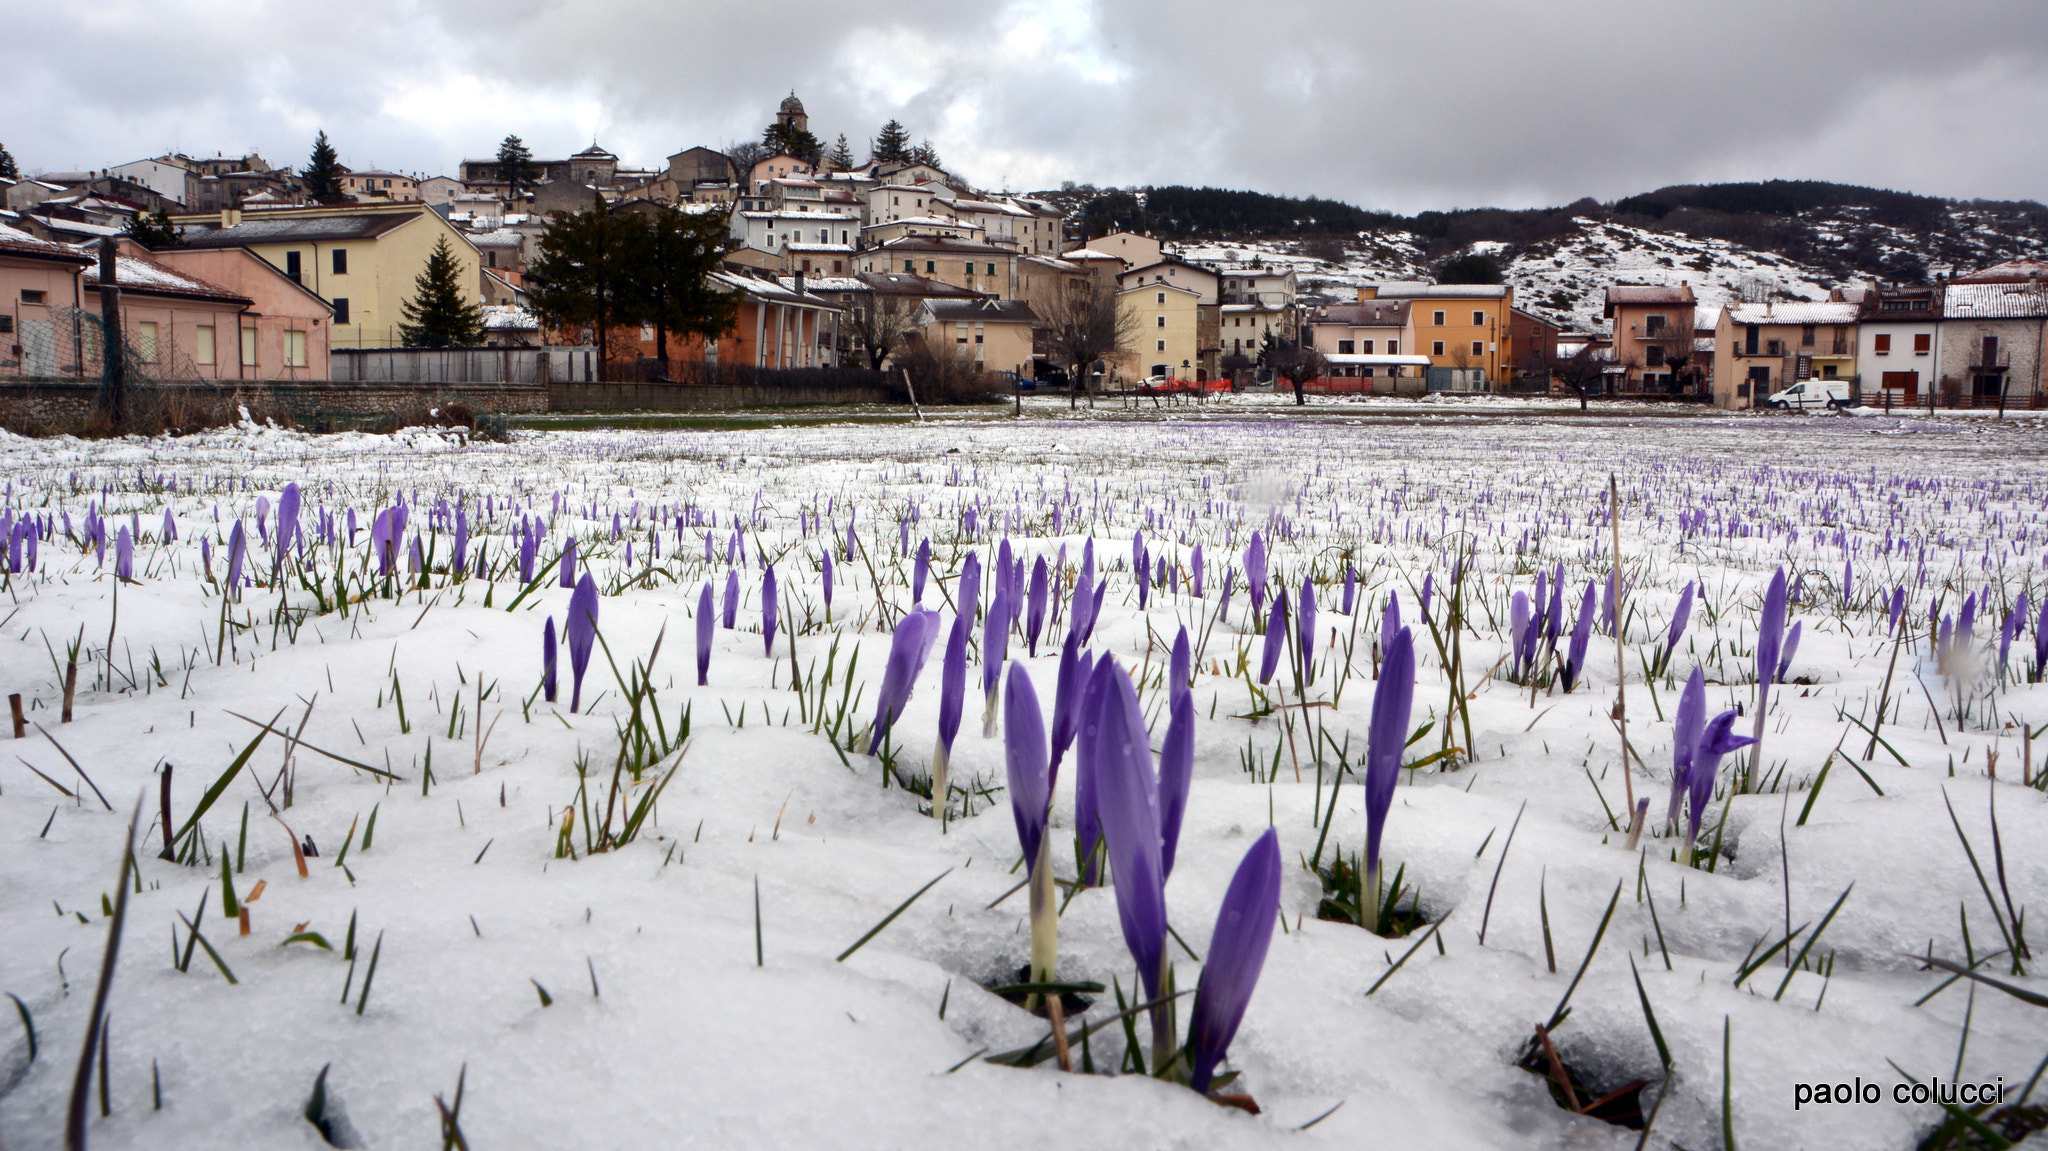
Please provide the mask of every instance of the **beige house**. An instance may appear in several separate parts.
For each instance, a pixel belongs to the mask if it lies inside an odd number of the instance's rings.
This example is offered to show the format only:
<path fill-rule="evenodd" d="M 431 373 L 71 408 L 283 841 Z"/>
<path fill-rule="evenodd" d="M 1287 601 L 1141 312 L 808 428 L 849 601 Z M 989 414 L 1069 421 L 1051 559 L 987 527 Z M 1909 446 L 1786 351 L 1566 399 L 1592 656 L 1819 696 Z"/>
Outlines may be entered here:
<path fill-rule="evenodd" d="M 342 190 L 356 200 L 380 200 L 394 202 L 423 202 L 415 180 L 401 173 L 379 170 L 370 170 L 361 172 L 348 171 L 341 178 Z"/>
<path fill-rule="evenodd" d="M 173 218 L 184 230 L 184 246 L 189 249 L 243 248 L 262 258 L 333 307 L 332 342 L 337 349 L 399 347 L 403 305 L 414 297 L 417 279 L 438 241 L 446 238 L 459 265 L 458 281 L 470 303 L 481 304 L 480 254 L 468 237 L 428 207 L 415 203 L 278 209 L 245 215 L 238 210 Z"/>
<path fill-rule="evenodd" d="M 1375 379 L 1417 376 L 1430 363 L 1426 358 L 1416 362 L 1412 301 L 1375 298 L 1316 308 L 1309 320 L 1309 342 L 1332 363 L 1332 375 Z"/>
<path fill-rule="evenodd" d="M 1734 304 L 1723 309 L 1714 333 L 1713 395 L 1716 406 L 1729 409 L 1763 407 L 1769 396 L 1795 382 L 1812 378 L 1847 379 L 1856 375 L 1858 304 L 1846 302 L 1774 302 Z"/>
<path fill-rule="evenodd" d="M 1178 284 L 1156 282 L 1125 288 L 1117 294 L 1121 311 L 1132 317 L 1131 351 L 1114 357 L 1113 362 L 1126 383 L 1136 382 L 1133 378 L 1170 377 L 1193 382 L 1203 368 L 1201 332 L 1203 306 L 1198 291 Z"/>
<path fill-rule="evenodd" d="M 2007 403 L 2032 403 L 2043 391 L 2043 358 L 2044 323 L 2048 323 L 2048 281 L 2015 279 L 2002 282 L 1950 282 L 1942 293 L 1942 320 L 1938 334 L 1942 398 L 1994 407 L 2002 396 Z"/>
<path fill-rule="evenodd" d="M 1018 300 L 1000 301 L 986 298 L 972 300 L 950 299 L 924 299 L 912 324 L 928 348 L 938 355 L 951 354 L 981 370 L 1002 372 L 1028 371 L 1033 359 L 1033 329 L 1037 320 L 1028 304 Z"/>
<path fill-rule="evenodd" d="M 1404 299 L 1410 301 L 1415 345 L 1413 353 L 1429 357 L 1429 390 L 1470 391 L 1504 390 L 1508 386 L 1514 361 L 1511 331 L 1513 300 L 1512 288 L 1504 285 L 1442 285 L 1395 283 L 1364 288 L 1367 299 Z"/>
<path fill-rule="evenodd" d="M 1610 285 L 1606 292 L 1604 316 L 1611 324 L 1614 363 L 1623 382 L 1622 391 L 1660 390 L 1672 385 L 1674 373 L 1673 359 L 1686 360 L 1688 369 L 1705 367 L 1688 363 L 1694 338 L 1695 298 L 1688 281 L 1675 285 Z"/>
<path fill-rule="evenodd" d="M 1123 261 L 1125 269 L 1134 269 L 1158 263 L 1163 255 L 1161 243 L 1157 239 L 1129 232 L 1115 232 L 1101 237 L 1076 244 L 1075 248 L 1085 248 L 1115 257 Z"/>
<path fill-rule="evenodd" d="M 904 236 L 859 252 L 859 271 L 866 273 L 901 273 L 924 277 L 1007 300 L 1015 296 L 1018 254 L 1014 251 L 972 240 L 925 236 Z"/>

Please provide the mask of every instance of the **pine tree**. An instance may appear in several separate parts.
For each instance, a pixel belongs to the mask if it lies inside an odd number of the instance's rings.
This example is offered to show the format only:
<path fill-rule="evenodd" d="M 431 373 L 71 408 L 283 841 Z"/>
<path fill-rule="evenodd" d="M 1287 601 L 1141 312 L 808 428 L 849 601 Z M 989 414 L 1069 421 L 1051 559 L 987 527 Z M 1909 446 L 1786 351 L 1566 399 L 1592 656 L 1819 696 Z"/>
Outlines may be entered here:
<path fill-rule="evenodd" d="M 593 197 L 592 208 L 580 213 L 555 213 L 539 240 L 535 258 L 529 262 L 526 273 L 533 308 L 546 328 L 589 327 L 598 348 L 600 366 L 608 363 L 610 330 L 637 311 L 633 282 L 635 269 L 642 263 L 644 230 L 633 213 L 611 214 L 601 197 Z"/>
<path fill-rule="evenodd" d="M 777 121 L 764 132 L 762 143 L 774 153 L 787 154 L 815 167 L 823 153 L 823 147 L 813 134 L 783 121 Z"/>
<path fill-rule="evenodd" d="M 501 144 L 496 157 L 498 178 L 509 185 L 509 197 L 516 201 L 522 190 L 530 190 L 541 174 L 539 167 L 533 162 L 531 153 L 518 135 L 508 135 Z"/>
<path fill-rule="evenodd" d="M 414 298 L 404 303 L 400 335 L 405 348 L 475 347 L 483 343 L 484 331 L 480 308 L 465 297 L 461 287 L 462 267 L 444 235 L 438 241 L 425 267 L 416 279 Z"/>
<path fill-rule="evenodd" d="M 838 136 L 835 146 L 825 159 L 827 170 L 843 172 L 850 171 L 856 166 L 846 134 L 842 133 Z"/>
<path fill-rule="evenodd" d="M 612 221 L 623 229 L 636 233 L 628 244 L 630 262 L 623 297 L 625 317 L 655 326 L 658 358 L 666 370 L 669 336 L 693 334 L 712 341 L 729 330 L 737 313 L 738 297 L 713 277 L 733 243 L 722 215 L 687 213 L 668 206 L 650 217 L 628 215 Z"/>
<path fill-rule="evenodd" d="M 19 180 L 19 171 L 15 160 L 2 144 L 0 147 L 0 179 Z"/>
<path fill-rule="evenodd" d="M 910 163 L 943 169 L 938 153 L 929 140 L 925 139 L 911 149 L 907 157 Z"/>
<path fill-rule="evenodd" d="M 301 172 L 307 194 L 320 204 L 334 204 L 342 202 L 347 198 L 342 186 L 342 167 L 335 152 L 323 130 L 317 134 L 308 164 Z"/>
<path fill-rule="evenodd" d="M 892 118 L 882 128 L 879 135 L 871 142 L 871 160 L 880 163 L 900 163 L 908 160 L 910 155 L 908 130 L 898 121 Z"/>
<path fill-rule="evenodd" d="M 168 213 L 161 209 L 156 213 L 139 213 L 128 221 L 125 227 L 127 236 L 152 251 L 178 247 L 183 243 L 182 233 L 172 222 Z"/>

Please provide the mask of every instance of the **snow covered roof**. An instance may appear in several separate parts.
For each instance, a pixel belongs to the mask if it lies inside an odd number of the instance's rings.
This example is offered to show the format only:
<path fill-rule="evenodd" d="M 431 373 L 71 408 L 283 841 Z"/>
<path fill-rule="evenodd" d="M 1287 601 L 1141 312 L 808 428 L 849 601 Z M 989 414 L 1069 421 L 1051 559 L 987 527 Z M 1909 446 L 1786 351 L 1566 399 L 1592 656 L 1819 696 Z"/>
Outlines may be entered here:
<path fill-rule="evenodd" d="M 1378 293 L 1380 298 L 1480 299 L 1504 299 L 1510 289 L 1504 285 L 1447 285 L 1396 283 L 1380 285 Z"/>
<path fill-rule="evenodd" d="M 1284 312 L 1288 309 L 1286 305 L 1255 304 L 1226 304 L 1221 306 L 1221 313 L 1271 313 L 1276 314 Z"/>
<path fill-rule="evenodd" d="M 472 243 L 479 247 L 522 247 L 525 237 L 523 233 L 502 229 L 476 234 L 470 237 Z"/>
<path fill-rule="evenodd" d="M 813 293 L 832 292 L 863 292 L 868 290 L 867 285 L 858 279 L 849 277 L 815 276 L 806 273 L 804 280 L 806 290 Z M 781 281 L 793 287 L 793 277 L 782 277 Z"/>
<path fill-rule="evenodd" d="M 186 225 L 184 237 L 185 247 L 219 248 L 283 242 L 319 242 L 376 238 L 408 223 L 428 210 L 422 205 L 417 212 L 342 212 L 318 215 L 266 216 L 227 227 L 210 227 L 190 219 L 179 221 Z"/>
<path fill-rule="evenodd" d="M 1324 359 L 1331 364 L 1342 365 L 1429 366 L 1432 362 L 1429 357 L 1416 355 L 1376 355 L 1333 353 L 1324 353 Z"/>
<path fill-rule="evenodd" d="M 70 263 L 87 264 L 93 261 L 92 257 L 70 246 L 37 239 L 28 233 L 4 224 L 0 224 L 0 255 L 19 256 Z"/>
<path fill-rule="evenodd" d="M 1122 258 L 1099 250 L 1088 248 L 1079 248 L 1062 253 L 1061 259 L 1070 260 L 1114 260 L 1120 263 L 1124 262 Z"/>
<path fill-rule="evenodd" d="M 1954 283 L 1979 283 L 2018 279 L 2048 279 L 2048 259 L 2027 258 L 2006 261 L 1988 266 L 1976 272 L 1954 278 Z"/>
<path fill-rule="evenodd" d="M 2037 281 L 2025 283 L 1951 283 L 1944 292 L 1943 318 L 1948 320 L 2001 319 L 2024 319 L 2048 316 L 2048 286 Z"/>
<path fill-rule="evenodd" d="M 1751 303 L 1732 304 L 1725 309 L 1731 324 L 1790 325 L 1852 324 L 1858 320 L 1858 305 L 1848 303 L 1799 301 L 1795 302 Z"/>
<path fill-rule="evenodd" d="M 793 242 L 785 246 L 789 250 L 795 252 L 851 255 L 855 249 L 849 244 L 811 243 L 799 243 Z"/>
<path fill-rule="evenodd" d="M 1337 304 L 1318 309 L 1315 319 L 1316 323 L 1345 324 L 1356 326 L 1380 326 L 1403 327 L 1409 322 L 1410 304 L 1405 300 L 1370 299 L 1350 304 Z"/>
<path fill-rule="evenodd" d="M 739 213 L 743 218 L 752 219 L 847 222 L 857 220 L 859 215 L 852 213 L 824 212 L 799 209 L 772 211 L 746 211 Z"/>
<path fill-rule="evenodd" d="M 1662 306 L 1681 307 L 1695 304 L 1695 297 L 1688 282 L 1675 285 L 1615 284 L 1607 286 L 1605 298 L 1604 317 L 1612 319 L 1616 306 Z"/>
<path fill-rule="evenodd" d="M 982 230 L 979 224 L 946 218 L 929 216 L 916 216 L 874 223 L 866 226 L 865 231 L 885 227 L 910 226 L 943 227 L 974 231 Z"/>
<path fill-rule="evenodd" d="M 176 270 L 155 261 L 135 256 L 119 255 L 116 259 L 117 284 L 124 293 L 170 296 L 212 300 L 248 307 L 253 301 L 216 284 Z M 85 287 L 96 288 L 100 285 L 97 263 L 87 267 L 84 279 Z"/>
<path fill-rule="evenodd" d="M 1020 300 L 1005 300 L 985 299 L 932 299 L 925 302 L 924 309 L 934 321 L 943 322 L 991 323 L 1033 323 L 1038 318 L 1027 303 Z"/>
<path fill-rule="evenodd" d="M 539 331 L 539 322 L 535 313 L 529 309 L 512 305 L 485 305 L 481 308 L 484 327 L 492 331 Z"/>

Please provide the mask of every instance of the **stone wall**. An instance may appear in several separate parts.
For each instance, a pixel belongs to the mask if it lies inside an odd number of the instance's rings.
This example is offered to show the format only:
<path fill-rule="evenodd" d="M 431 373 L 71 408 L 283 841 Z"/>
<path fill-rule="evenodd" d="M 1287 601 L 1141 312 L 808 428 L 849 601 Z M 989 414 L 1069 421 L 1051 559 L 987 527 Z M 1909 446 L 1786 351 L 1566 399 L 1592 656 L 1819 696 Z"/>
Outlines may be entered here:
<path fill-rule="evenodd" d="M 206 422 L 199 413 L 246 407 L 255 419 L 272 418 L 317 431 L 365 426 L 389 415 L 451 399 L 460 399 L 479 411 L 503 415 L 545 412 L 549 409 L 549 389 L 541 384 L 482 383 L 450 385 L 328 381 L 197 381 L 131 384 L 127 392 L 132 411 L 142 412 L 169 407 L 182 415 L 158 421 L 177 428 Z M 71 430 L 95 415 L 99 394 L 98 381 L 25 379 L 0 382 L 0 428 L 31 432 Z M 153 430 L 146 419 L 138 430 Z"/>
<path fill-rule="evenodd" d="M 766 382 L 700 383 L 635 382 L 555 383 L 547 387 L 551 411 L 676 411 L 824 405 L 901 403 L 904 398 L 902 388 L 887 386 L 878 376 L 875 382 L 798 387 Z"/>

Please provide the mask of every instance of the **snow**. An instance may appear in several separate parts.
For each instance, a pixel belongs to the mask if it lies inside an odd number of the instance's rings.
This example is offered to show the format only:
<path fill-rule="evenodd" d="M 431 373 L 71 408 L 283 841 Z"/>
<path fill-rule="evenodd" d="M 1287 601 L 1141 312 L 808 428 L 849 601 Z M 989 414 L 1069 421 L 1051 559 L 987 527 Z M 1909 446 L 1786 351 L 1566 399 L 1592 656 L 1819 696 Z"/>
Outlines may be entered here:
<path fill-rule="evenodd" d="M 0 1037 L 0 1133 L 10 1148 L 58 1147 L 129 810 L 142 798 L 140 870 L 110 1001 L 110 1118 L 89 1118 L 93 1147 L 323 1145 L 300 1114 L 319 1069 L 368 1148 L 427 1144 L 466 1066 L 461 1122 L 471 1146 L 1263 1146 L 1633 1147 L 1637 1133 L 1567 1113 L 1513 1057 L 1563 996 L 1619 883 L 1617 911 L 1555 1037 L 1565 1060 L 1601 1089 L 1662 1076 L 1629 965 L 1637 968 L 1677 1067 L 1651 1145 L 1718 1146 L 1724 1025 L 1732 1035 L 1733 1121 L 1742 1146 L 1912 1148 L 1941 1113 L 1889 1100 L 1900 1068 L 1947 1081 L 1969 1016 L 1964 1076 L 2021 1085 L 2044 1053 L 2040 1011 L 1988 988 L 1945 990 L 1908 955 L 1964 956 L 1960 907 L 1980 958 L 2002 945 L 1943 798 L 1990 870 L 1994 792 L 2012 905 L 2040 907 L 2048 884 L 2048 825 L 2014 724 L 2048 720 L 2048 692 L 2024 680 L 2034 636 L 2015 639 L 2008 678 L 1987 678 L 2005 608 L 2048 555 L 2039 423 L 1699 415 L 1475 397 L 1313 404 L 1244 395 L 1201 406 L 1082 409 L 1034 398 L 1020 420 L 970 416 L 730 430 L 544 432 L 492 445 L 435 431 L 311 436 L 254 425 L 175 440 L 0 440 L 8 512 L 56 517 L 34 571 L 12 574 L 0 674 L 36 723 L 0 775 L 0 985 L 33 1012 L 40 1054 L 15 1029 Z M 943 829 L 868 756 L 839 751 L 802 721 L 785 633 L 764 657 L 759 604 L 764 549 L 806 677 L 860 650 L 848 723 L 866 725 L 889 641 L 884 617 L 910 605 L 898 518 L 934 547 L 934 605 L 950 625 L 960 558 L 1009 537 L 1025 563 L 1092 541 L 1109 588 L 1093 647 L 1144 673 L 1148 716 L 1174 630 L 1206 626 L 1254 528 L 1266 535 L 1278 586 L 1313 575 L 1331 647 L 1289 734 L 1224 667 L 1255 651 L 1242 581 L 1198 662 L 1196 779 L 1167 902 L 1177 934 L 1202 955 L 1229 874 L 1270 820 L 1288 858 L 1283 922 L 1228 1063 L 1265 1113 L 1251 1117 L 1150 1078 L 995 1067 L 974 1056 L 1035 1043 L 1045 1024 L 981 988 L 1011 980 L 1029 952 L 1017 851 L 997 741 L 966 723 L 953 751 L 954 782 L 982 787 Z M 1315 918 L 1321 884 L 1306 868 L 1337 748 L 1364 744 L 1379 608 L 1394 591 L 1425 652 L 1412 725 L 1443 716 L 1448 678 L 1416 610 L 1423 573 L 1435 575 L 1432 617 L 1445 628 L 1452 548 L 1469 544 L 1470 762 L 1410 772 L 1396 793 L 1385 846 L 1441 929 L 1370 997 L 1365 993 L 1412 944 Z M 1731 798 L 1714 871 L 1682 867 L 1661 825 L 1632 853 L 1608 821 L 1631 786 L 1662 823 L 1676 683 L 1642 676 L 1688 580 L 1703 591 L 1671 673 L 1705 667 L 1711 710 L 1749 704 L 1759 592 L 1778 565 L 1802 579 L 1803 643 L 1769 706 L 1764 762 L 1786 786 Z M 512 611 L 516 574 L 385 594 L 363 571 L 370 517 L 398 497 L 444 567 L 457 500 L 498 566 L 523 514 L 544 521 L 543 564 L 571 534 L 604 594 L 583 715 L 538 699 L 541 620 L 564 621 L 569 592 L 548 579 Z M 1562 561 L 1568 600 L 1609 566 L 1608 473 L 1622 491 L 1628 736 L 1647 764 L 1624 783 L 1615 729 L 1614 638 L 1596 634 L 1582 689 L 1532 692 L 1494 668 L 1508 594 Z M 582 756 L 601 800 L 627 711 L 607 660 L 645 663 L 666 626 L 653 677 L 667 724 L 690 707 L 692 739 L 645 835 L 605 854 L 555 852 Z M 201 823 L 211 865 L 160 861 L 157 763 L 172 762 L 172 819 L 182 822 L 255 731 L 278 713 L 303 738 L 286 825 L 318 846 L 304 879 L 264 798 L 286 755 L 268 738 Z M 362 596 L 344 619 L 292 576 L 278 589 L 252 516 L 290 480 L 305 489 L 301 529 L 354 508 L 360 533 L 338 549 L 313 536 L 293 562 Z M 1060 977 L 1132 985 L 1112 888 L 1076 894 L 1060 920 Z M 690 676 L 698 589 L 725 583 L 733 527 L 744 527 L 739 628 L 716 631 L 707 688 Z M 1926 635 L 1930 599 L 1952 614 L 1966 590 L 1982 595 L 1975 687 L 1935 666 Z M 1129 558 L 1133 532 L 1178 565 L 1204 544 L 1208 597 L 1157 587 L 1140 613 Z M 1737 989 L 1744 955 L 1819 917 L 1855 884 L 1816 948 L 1831 976 L 1770 963 Z M 63 534 L 93 507 L 141 534 L 132 585 Z M 233 519 L 252 535 L 246 586 L 217 663 L 222 603 L 201 571 L 202 536 L 218 579 Z M 934 658 L 896 729 L 900 770 L 928 765 L 939 696 Z M 1897 754 L 1861 755 L 1892 653 L 1881 600 L 1903 583 L 1911 610 L 1882 735 Z M 220 913 L 220 864 L 249 805 L 241 897 L 263 881 L 246 938 Z M 1793 1084 L 1860 1078 L 1884 1085 L 1880 1105 L 1793 1107 Z M 165 947 L 209 891 L 202 931 L 240 982 L 230 985 L 201 950 L 181 973 Z M 1357 852 L 1364 822 L 1354 780 L 1339 792 L 1328 848 Z M 83 633 L 75 722 L 57 722 L 64 646 Z M 1025 664 L 1049 707 L 1064 616 Z M 946 877 L 843 964 L 834 958 L 941 871 Z M 339 947 L 354 915 L 360 960 L 283 940 L 304 926 Z M 1123 1038 L 1114 1024 L 1090 1039 L 1097 1071 L 1115 1069 Z M 1356 622 L 1337 611 L 1346 554 L 1362 578 Z M 1072 771 L 1062 771 L 1052 833 L 1071 843 Z M 829 548 L 837 568 L 829 623 L 816 564 Z M 313 749 L 402 775 L 390 787 Z M 382 939 L 374 987 L 358 1015 L 371 941 Z M 1431 752 L 1463 723 L 1436 725 L 1409 753 Z M 1179 986 L 1194 987 L 1200 964 L 1175 946 Z M 1539 892 L 1557 953 L 1548 970 Z M 840 553 L 851 514 L 861 551 Z"/>

